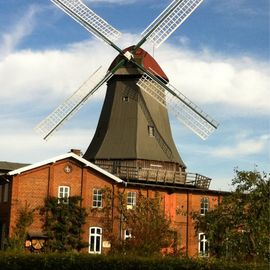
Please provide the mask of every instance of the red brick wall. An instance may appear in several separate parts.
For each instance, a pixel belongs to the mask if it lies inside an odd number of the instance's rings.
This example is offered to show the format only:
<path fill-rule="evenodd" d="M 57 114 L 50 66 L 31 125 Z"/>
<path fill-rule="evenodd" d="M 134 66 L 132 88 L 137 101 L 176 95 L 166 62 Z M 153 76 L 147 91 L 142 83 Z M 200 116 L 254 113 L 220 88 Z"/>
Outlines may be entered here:
<path fill-rule="evenodd" d="M 216 206 L 218 202 L 218 195 L 209 193 L 211 195 L 185 190 L 187 189 L 179 190 L 175 189 L 173 193 L 167 189 L 133 186 L 129 184 L 125 188 L 123 184 L 119 184 L 98 172 L 72 159 L 66 159 L 31 170 L 13 177 L 12 183 L 11 208 L 11 213 L 9 231 L 11 236 L 16 222 L 18 210 L 28 204 L 32 208 L 37 208 L 43 205 L 47 195 L 58 197 L 58 186 L 70 186 L 70 196 L 78 195 L 83 197 L 82 207 L 85 207 L 89 215 L 83 228 L 85 232 L 82 238 L 88 242 L 89 236 L 89 227 L 94 226 L 101 227 L 99 215 L 93 215 L 91 211 L 92 205 L 93 188 L 103 188 L 108 187 L 115 191 L 115 195 L 118 191 L 123 192 L 133 191 L 140 192 L 145 196 L 154 197 L 157 191 L 163 199 L 163 203 L 162 207 L 167 215 L 171 217 L 173 228 L 177 232 L 178 240 L 178 248 L 184 255 L 197 256 L 198 252 L 198 237 L 194 230 L 194 225 L 190 213 L 194 211 L 200 211 L 200 204 L 201 198 L 205 196 L 209 198 L 210 209 Z M 36 210 L 34 222 L 29 229 L 29 231 L 42 231 L 42 223 Z M 114 208 L 113 215 L 116 217 L 113 225 L 115 237 L 120 235 L 119 213 Z M 66 173 L 64 169 L 68 165 L 72 169 L 70 173 Z M 117 201 L 115 201 L 115 206 L 117 206 Z"/>

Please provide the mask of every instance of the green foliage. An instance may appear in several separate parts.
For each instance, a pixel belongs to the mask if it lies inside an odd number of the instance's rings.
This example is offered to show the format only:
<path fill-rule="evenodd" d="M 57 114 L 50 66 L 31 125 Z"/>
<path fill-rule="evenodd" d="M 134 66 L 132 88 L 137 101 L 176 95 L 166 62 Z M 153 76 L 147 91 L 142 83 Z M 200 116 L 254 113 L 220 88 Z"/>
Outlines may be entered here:
<path fill-rule="evenodd" d="M 197 224 L 197 230 L 202 231 L 207 235 L 211 248 L 211 254 L 217 257 L 223 257 L 238 260 L 246 260 L 269 261 L 269 247 L 270 241 L 269 220 L 269 197 L 270 187 L 269 176 L 263 173 L 248 171 L 241 171 L 235 170 L 235 177 L 232 182 L 235 188 L 234 192 L 224 198 L 221 204 L 215 209 L 208 212 L 204 217 L 198 214 L 194 214 Z"/>
<path fill-rule="evenodd" d="M 103 234 L 111 243 L 111 253 L 115 254 L 119 253 L 126 254 L 148 255 L 159 254 L 162 247 L 166 247 L 171 240 L 174 239 L 174 235 L 170 229 L 171 222 L 165 215 L 164 211 L 161 211 L 161 199 L 158 193 L 157 193 L 155 198 L 144 197 L 140 192 L 137 194 L 136 205 L 133 209 L 127 209 L 127 201 L 126 194 L 122 193 L 119 193 L 113 196 L 111 189 L 106 188 L 102 191 L 104 203 L 102 209 L 92 209 L 92 213 L 102 213 L 100 219 L 103 224 L 101 225 L 104 229 Z M 118 215 L 117 219 L 120 219 L 120 222 L 122 230 L 127 229 L 131 232 L 132 237 L 128 240 L 118 239 L 113 236 L 113 221 L 112 212 L 113 204 L 117 202 L 117 208 Z"/>
<path fill-rule="evenodd" d="M 168 239 L 171 235 L 170 226 L 171 222 L 166 216 L 164 212 L 161 208 L 161 199 L 158 195 L 154 198 L 145 197 L 140 193 L 139 193 L 136 200 L 136 208 L 128 210 L 124 199 L 120 205 L 121 207 L 121 212 L 123 217 L 124 223 L 124 228 L 130 230 L 132 237 L 124 242 L 125 252 L 130 252 L 134 254 L 142 255 L 146 255 L 159 254 L 162 248 L 168 246 Z"/>
<path fill-rule="evenodd" d="M 258 264 L 260 265 L 252 264 L 240 264 L 224 262 L 219 260 L 206 261 L 202 260 L 183 259 L 168 257 L 147 257 L 125 256 L 103 256 L 99 255 L 97 256 L 86 254 L 64 253 L 38 254 L 12 253 L 2 252 L 0 255 L 0 262 L 1 270 L 22 270 L 26 269 L 61 270 L 72 270 L 76 269 L 85 270 L 159 270 L 225 270 L 267 270 L 269 265 Z"/>
<path fill-rule="evenodd" d="M 18 212 L 18 218 L 14 229 L 14 233 L 13 235 L 8 241 L 7 249 L 10 250 L 24 250 L 24 244 L 27 237 L 27 230 L 29 226 L 33 223 L 33 217 L 35 209 L 31 209 L 29 204 L 25 204 L 25 206 L 19 209 Z"/>
<path fill-rule="evenodd" d="M 113 244 L 115 242 L 115 238 L 113 230 L 113 208 L 114 202 L 116 198 L 113 196 L 112 191 L 110 188 L 106 187 L 102 189 L 102 199 L 103 203 L 102 208 L 92 208 L 91 210 L 91 214 L 99 216 L 99 219 L 102 224 L 103 231 L 102 233 L 104 238 L 105 238 Z"/>
<path fill-rule="evenodd" d="M 49 197 L 45 199 L 45 205 L 40 208 L 40 214 L 44 222 L 43 230 L 48 237 L 46 244 L 46 250 L 55 251 L 62 251 L 60 252 L 75 250 L 79 250 L 89 244 L 83 242 L 81 236 L 83 232 L 82 229 L 82 225 L 85 224 L 85 220 L 87 215 L 85 209 L 80 206 L 80 202 L 83 200 L 78 196 L 68 197 L 68 203 L 66 203 L 66 199 L 60 199 L 53 197 Z"/>

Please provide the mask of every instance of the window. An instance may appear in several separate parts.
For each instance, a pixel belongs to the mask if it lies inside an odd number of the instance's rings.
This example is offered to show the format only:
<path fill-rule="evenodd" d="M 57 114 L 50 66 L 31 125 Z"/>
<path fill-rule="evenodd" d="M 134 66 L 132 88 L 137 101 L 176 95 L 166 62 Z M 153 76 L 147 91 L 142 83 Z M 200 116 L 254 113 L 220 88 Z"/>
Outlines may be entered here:
<path fill-rule="evenodd" d="M 3 190 L 3 186 L 1 184 L 0 187 L 0 204 L 2 201 L 2 196 L 3 198 L 2 194 Z"/>
<path fill-rule="evenodd" d="M 102 190 L 100 189 L 95 189 L 97 188 L 93 189 L 93 207 L 96 208 L 101 208 L 102 206 Z"/>
<path fill-rule="evenodd" d="M 60 201 L 66 204 L 68 203 L 68 199 L 70 195 L 70 187 L 66 186 L 59 186 L 58 189 L 58 198 L 61 199 L 63 199 L 58 201 L 60 204 Z"/>
<path fill-rule="evenodd" d="M 127 195 L 127 209 L 133 209 L 136 205 L 136 192 L 128 192 Z"/>
<path fill-rule="evenodd" d="M 129 229 L 125 230 L 124 231 L 124 240 L 127 240 L 132 238 L 131 230 Z"/>
<path fill-rule="evenodd" d="M 201 199 L 201 215 L 205 215 L 208 211 L 209 207 L 209 199 L 206 197 L 205 197 Z"/>
<path fill-rule="evenodd" d="M 9 184 L 8 183 L 4 185 L 4 189 L 3 202 L 7 202 L 8 201 L 9 191 Z"/>
<path fill-rule="evenodd" d="M 127 96 L 123 96 L 122 99 L 124 102 L 128 102 L 129 101 L 129 97 Z"/>
<path fill-rule="evenodd" d="M 101 254 L 101 250 L 102 236 L 102 228 L 96 227 L 90 227 L 89 230 L 89 253 Z"/>
<path fill-rule="evenodd" d="M 202 256 L 208 256 L 209 254 L 209 244 L 205 234 L 203 233 L 199 233 L 199 255 Z"/>
<path fill-rule="evenodd" d="M 154 137 L 155 136 L 154 131 L 154 127 L 152 126 L 148 126 L 148 134 L 150 137 Z"/>

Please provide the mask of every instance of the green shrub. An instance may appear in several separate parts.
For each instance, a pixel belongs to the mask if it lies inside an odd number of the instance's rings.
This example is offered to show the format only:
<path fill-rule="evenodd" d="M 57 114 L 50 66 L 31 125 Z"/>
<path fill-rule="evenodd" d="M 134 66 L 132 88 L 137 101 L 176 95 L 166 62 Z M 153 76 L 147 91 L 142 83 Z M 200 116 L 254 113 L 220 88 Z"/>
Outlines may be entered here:
<path fill-rule="evenodd" d="M 231 270 L 264 270 L 269 269 L 268 265 L 238 264 L 223 261 L 213 260 L 196 260 L 172 257 L 154 257 L 108 256 L 94 255 L 74 253 L 60 253 L 38 254 L 6 252 L 0 252 L 0 270 L 22 270 L 26 269 L 49 270 L 69 270 L 73 269 L 86 270 L 175 270 L 173 269 L 182 270 L 224 270 L 222 269 Z"/>

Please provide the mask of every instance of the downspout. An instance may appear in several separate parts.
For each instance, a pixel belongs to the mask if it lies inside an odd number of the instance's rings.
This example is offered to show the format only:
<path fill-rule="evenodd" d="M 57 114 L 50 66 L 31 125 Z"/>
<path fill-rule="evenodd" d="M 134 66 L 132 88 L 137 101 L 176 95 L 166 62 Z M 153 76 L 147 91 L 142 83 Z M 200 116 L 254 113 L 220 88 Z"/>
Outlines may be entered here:
<path fill-rule="evenodd" d="M 9 183 L 9 187 L 8 202 L 8 214 L 6 217 L 5 223 L 3 222 L 1 222 L 1 230 L 3 230 L 3 224 L 7 224 L 5 225 L 6 227 L 4 233 L 4 235 L 2 235 L 1 236 L 1 249 L 4 248 L 5 243 L 4 243 L 7 237 L 8 239 L 10 231 L 10 227 L 11 221 L 10 223 L 11 217 L 12 199 L 13 196 L 12 196 L 14 185 L 14 175 L 11 176 L 9 175 L 11 178 L 12 179 L 8 179 L 3 176 L 3 175 L 8 176 L 8 172 L 7 174 L 1 174 L 6 182 Z M 2 219 L 1 221 L 3 221 Z M 2 234 L 2 232 L 0 233 Z M 3 236 L 3 239 L 2 237 Z"/>
<path fill-rule="evenodd" d="M 188 257 L 189 253 L 189 190 L 187 190 L 187 205 L 186 210 L 187 208 L 186 228 L 186 257 Z"/>
<path fill-rule="evenodd" d="M 48 179 L 47 190 L 47 199 L 49 196 L 50 183 L 51 175 L 51 166 L 53 165 L 49 165 Z"/>
<path fill-rule="evenodd" d="M 120 239 L 122 242 L 122 235 L 123 237 L 122 232 L 122 226 L 123 228 L 122 223 L 122 217 L 123 219 L 122 214 L 122 209 L 121 207 L 120 220 L 120 229 L 119 227 L 120 231 Z M 127 182 L 123 181 L 124 187 L 124 189 L 123 194 L 125 190 L 127 187 L 128 182 L 127 184 Z"/>
<path fill-rule="evenodd" d="M 112 228 L 112 233 L 113 235 L 114 221 L 114 206 L 115 192 L 115 184 L 112 184 L 112 200 L 111 204 L 112 208 L 111 209 L 112 221 L 111 225 L 112 227 L 111 230 Z"/>
<path fill-rule="evenodd" d="M 81 194 L 80 193 L 81 199 L 83 199 L 83 185 L 84 171 L 84 167 L 81 167 L 82 171 L 81 172 L 81 190 L 80 192 Z M 80 202 L 80 207 L 82 207 L 82 200 Z"/>

